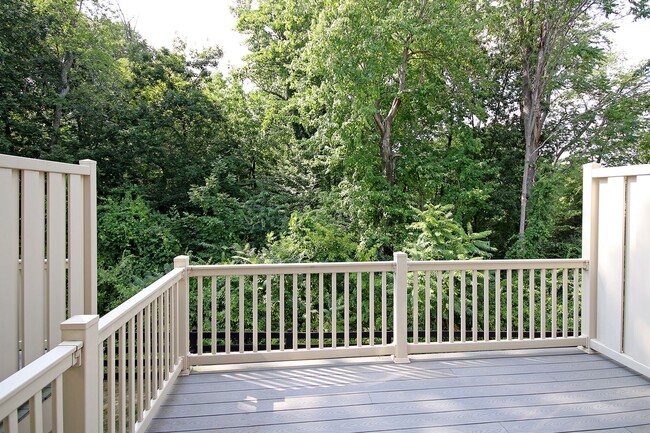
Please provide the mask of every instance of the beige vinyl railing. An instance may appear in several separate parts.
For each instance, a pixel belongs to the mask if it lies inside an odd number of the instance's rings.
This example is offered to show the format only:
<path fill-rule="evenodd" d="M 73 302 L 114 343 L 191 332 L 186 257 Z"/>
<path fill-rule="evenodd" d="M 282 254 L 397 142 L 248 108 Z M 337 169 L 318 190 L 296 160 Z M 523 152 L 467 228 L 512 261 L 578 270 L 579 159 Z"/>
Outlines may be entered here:
<path fill-rule="evenodd" d="M 98 424 L 107 432 L 137 432 L 144 431 L 160 402 L 184 367 L 188 347 L 187 308 L 187 292 L 185 274 L 186 258 L 179 258 L 176 263 L 178 267 L 149 286 L 99 320 L 98 334 L 101 374 L 99 378 L 99 415 Z"/>
<path fill-rule="evenodd" d="M 78 348 L 73 345 L 59 345 L 43 356 L 2 382 L 3 386 L 0 390 L 0 417 L 3 421 L 2 425 L 4 433 L 19 433 L 20 408 L 28 401 L 25 423 L 28 423 L 32 432 L 50 431 L 54 433 L 63 433 L 63 375 L 74 363 L 74 355 Z M 49 388 L 51 392 L 49 399 L 49 405 L 44 405 L 44 389 Z M 48 410 L 44 410 L 44 406 L 49 406 Z"/>
<path fill-rule="evenodd" d="M 77 165 L 0 155 L 0 238 L 2 242 L 0 249 L 0 270 L 3 299 L 0 305 L 0 345 L 4 354 L 0 359 L 0 381 L 55 347 L 62 341 L 59 324 L 72 315 L 96 313 L 96 163 L 86 159 Z"/>
<path fill-rule="evenodd" d="M 195 343 L 188 359 L 189 365 L 325 358 L 348 356 L 393 355 L 397 361 L 406 361 L 409 354 L 456 351 L 573 346 L 586 345 L 586 338 L 579 332 L 582 271 L 587 265 L 586 260 L 547 260 L 410 262 L 406 254 L 396 253 L 394 262 L 350 263 L 188 266 L 190 297 L 196 300 L 191 328 L 195 329 Z"/>
<path fill-rule="evenodd" d="M 580 259 L 563 259 L 559 260 L 492 260 L 417 262 L 409 262 L 409 334 L 408 353 L 421 353 L 572 346 L 586 345 L 586 339 L 580 331 L 580 318 L 582 270 L 587 269 L 587 262 Z"/>

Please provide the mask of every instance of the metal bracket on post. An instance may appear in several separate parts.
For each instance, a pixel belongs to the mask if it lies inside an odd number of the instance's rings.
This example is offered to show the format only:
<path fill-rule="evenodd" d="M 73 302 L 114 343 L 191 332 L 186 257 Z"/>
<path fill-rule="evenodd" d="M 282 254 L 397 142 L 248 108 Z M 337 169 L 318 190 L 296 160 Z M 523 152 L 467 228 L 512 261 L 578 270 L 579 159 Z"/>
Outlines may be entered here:
<path fill-rule="evenodd" d="M 72 355 L 73 359 L 73 367 L 82 367 L 82 349 L 84 345 L 82 341 L 64 341 L 59 345 L 64 346 L 71 346 L 75 347 L 75 351 Z"/>

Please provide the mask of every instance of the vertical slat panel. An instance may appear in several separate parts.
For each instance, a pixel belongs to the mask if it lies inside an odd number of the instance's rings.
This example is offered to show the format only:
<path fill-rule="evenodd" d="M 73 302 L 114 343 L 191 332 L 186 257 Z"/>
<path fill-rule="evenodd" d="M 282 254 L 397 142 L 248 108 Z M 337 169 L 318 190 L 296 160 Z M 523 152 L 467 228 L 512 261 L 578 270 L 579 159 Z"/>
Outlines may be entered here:
<path fill-rule="evenodd" d="M 52 429 L 51 433 L 64 433 L 63 426 L 63 376 L 59 376 L 53 381 L 51 390 L 52 394 Z M 102 411 L 100 409 L 100 416 Z"/>
<path fill-rule="evenodd" d="M 382 272 L 381 277 L 381 285 L 382 307 L 382 320 L 381 324 L 382 328 L 382 345 L 387 345 L 387 277 L 386 272 Z"/>
<path fill-rule="evenodd" d="M 23 178 L 22 247 L 23 279 L 23 310 L 22 314 L 23 332 L 23 366 L 33 361 L 44 353 L 46 336 L 45 332 L 46 326 L 45 317 L 46 317 L 44 280 L 45 240 L 45 195 L 44 191 L 45 187 L 43 173 L 24 171 Z"/>
<path fill-rule="evenodd" d="M 332 338 L 331 345 L 334 349 L 337 345 L 337 339 L 336 335 L 337 329 L 336 324 L 337 326 L 337 302 L 336 277 L 336 273 L 332 273 L 331 278 L 331 308 Z"/>
<path fill-rule="evenodd" d="M 375 345 L 375 286 L 375 273 L 370 271 L 369 276 L 369 337 L 370 335 L 369 341 L 370 347 Z"/>
<path fill-rule="evenodd" d="M 285 275 L 280 273 L 280 289 L 279 293 L 280 311 L 280 320 L 279 324 L 280 336 L 280 350 L 284 352 L 285 346 Z"/>
<path fill-rule="evenodd" d="M 173 368 L 172 349 L 172 321 L 171 317 L 172 309 L 171 287 L 164 291 L 165 309 L 165 318 L 164 322 L 165 326 L 165 338 L 166 342 L 165 359 L 166 366 L 165 369 L 165 380 L 169 380 Z"/>
<path fill-rule="evenodd" d="M 349 312 L 350 308 L 349 299 L 349 273 L 345 272 L 344 275 L 344 347 L 349 347 L 349 339 L 350 321 Z"/>
<path fill-rule="evenodd" d="M 565 268 L 563 271 L 562 284 L 563 289 L 562 298 L 562 334 L 563 338 L 568 338 L 568 269 Z"/>
<path fill-rule="evenodd" d="M 483 331 L 484 335 L 484 341 L 489 341 L 490 323 L 490 292 L 489 287 L 490 271 L 485 269 L 483 278 L 484 300 L 484 327 Z"/>
<path fill-rule="evenodd" d="M 362 294 L 362 274 L 358 271 L 357 276 L 357 285 L 356 289 L 357 299 L 357 315 L 356 319 L 357 329 L 357 337 L 356 342 L 358 347 L 362 346 L 363 339 L 362 337 L 363 325 L 362 327 L 363 322 L 362 317 L 363 319 L 362 312 L 362 301 L 363 303 Z"/>
<path fill-rule="evenodd" d="M 119 401 L 118 405 L 119 409 L 119 420 L 118 424 L 120 433 L 125 433 L 127 429 L 126 419 L 127 409 L 126 393 L 127 389 L 127 374 L 126 351 L 126 325 L 124 325 L 119 329 L 118 350 L 118 374 L 119 380 L 118 384 L 119 392 Z"/>
<path fill-rule="evenodd" d="M 156 392 L 156 399 L 159 395 L 159 391 L 163 388 L 165 377 L 165 364 L 164 357 L 165 343 L 164 310 L 165 308 L 163 296 L 159 296 L 158 298 L 158 354 L 157 352 L 158 360 L 158 384 Z M 202 341 L 196 343 L 202 346 Z"/>
<path fill-rule="evenodd" d="M 426 271 L 425 274 L 425 331 L 426 329 L 425 343 L 429 344 L 431 341 L 431 297 L 431 293 L 430 277 L 431 279 L 430 271 Z"/>
<path fill-rule="evenodd" d="M 501 279 L 500 270 L 495 270 L 495 333 L 496 341 L 500 341 L 501 337 Z"/>
<path fill-rule="evenodd" d="M 266 334 L 265 339 L 266 351 L 271 351 L 272 346 L 271 345 L 272 318 L 272 302 L 271 298 L 272 292 L 272 275 L 268 274 L 270 275 L 266 275 L 266 311 L 265 309 L 266 317 L 266 326 L 265 330 Z"/>
<path fill-rule="evenodd" d="M 478 341 L 478 289 L 477 272 L 475 269 L 472 273 L 472 341 Z"/>
<path fill-rule="evenodd" d="M 48 282 L 47 286 L 49 322 L 48 331 L 48 349 L 52 349 L 61 342 L 60 333 L 60 323 L 66 319 L 66 189 L 66 178 L 60 173 L 49 173 L 47 180 L 47 248 Z"/>
<path fill-rule="evenodd" d="M 170 358 L 169 363 L 171 372 L 176 364 L 178 357 L 178 338 L 177 340 L 178 333 L 177 324 L 179 323 L 178 312 L 178 294 L 179 282 L 175 282 L 169 289 L 170 305 L 170 318 L 169 322 L 170 326 Z"/>
<path fill-rule="evenodd" d="M 319 308 L 318 306 L 319 314 L 319 349 L 322 349 L 324 346 L 324 329 L 325 325 L 324 318 L 324 277 L 323 273 L 319 273 Z"/>
<path fill-rule="evenodd" d="M 239 352 L 243 354 L 245 347 L 244 331 L 245 321 L 245 276 L 239 275 L 239 288 L 238 292 L 239 296 L 239 316 L 238 320 L 239 330 Z"/>
<path fill-rule="evenodd" d="M 437 341 L 438 343 L 442 342 L 442 331 L 443 333 L 442 324 L 443 307 L 442 292 L 442 285 L 443 275 L 442 271 L 437 271 L 437 314 L 436 318 L 437 322 Z"/>
<path fill-rule="evenodd" d="M 158 381 L 159 376 L 158 367 L 159 340 L 158 337 L 159 332 L 158 323 L 158 299 L 156 298 L 152 301 L 151 312 L 152 334 L 151 356 L 152 374 L 151 400 L 153 400 L 157 397 Z"/>
<path fill-rule="evenodd" d="M 546 302 L 546 270 L 542 269 L 540 272 L 540 328 L 541 338 L 544 339 L 546 338 L 546 323 L 547 319 Z"/>
<path fill-rule="evenodd" d="M 552 328 L 551 333 L 552 338 L 557 337 L 557 269 L 552 269 L 551 279 L 552 299 L 552 313 L 551 318 Z"/>
<path fill-rule="evenodd" d="M 225 279 L 225 352 L 230 354 L 231 350 L 231 276 L 227 275 Z M 270 338 L 267 340 L 270 341 Z"/>
<path fill-rule="evenodd" d="M 294 273 L 292 276 L 292 346 L 293 350 L 298 350 L 298 334 L 299 330 L 298 321 L 298 274 Z"/>
<path fill-rule="evenodd" d="M 506 280 L 507 278 L 506 287 L 506 292 L 507 300 L 506 298 L 507 306 L 506 320 L 507 332 L 507 340 L 512 340 L 512 270 L 508 269 L 506 272 Z"/>
<path fill-rule="evenodd" d="M 258 312 L 258 276 L 254 274 L 252 278 L 252 282 L 253 306 L 252 304 L 253 312 L 253 352 L 258 352 L 258 325 L 259 321 Z"/>
<path fill-rule="evenodd" d="M 305 312 L 306 320 L 305 324 L 306 336 L 306 340 L 305 344 L 307 349 L 311 349 L 311 317 L 312 313 L 311 286 L 311 274 L 307 273 L 305 276 L 305 290 L 306 294 L 305 307 Z"/>
<path fill-rule="evenodd" d="M 418 344 L 419 337 L 419 333 L 418 320 L 419 322 L 418 312 L 419 304 L 418 306 L 419 294 L 419 287 L 418 280 L 419 278 L 417 270 L 412 273 L 413 279 L 413 286 L 412 319 L 412 333 L 413 343 Z"/>
<path fill-rule="evenodd" d="M 203 354 L 203 302 L 204 292 L 203 287 L 204 281 L 204 277 L 200 276 L 197 279 L 197 354 Z"/>
<path fill-rule="evenodd" d="M 151 305 L 147 305 L 145 308 L 145 406 L 145 410 L 149 410 L 151 407 L 151 400 L 152 396 L 151 392 L 152 386 L 152 364 L 154 363 L 152 353 L 152 324 Z"/>
<path fill-rule="evenodd" d="M 40 389 L 29 401 L 29 415 L 31 426 L 30 433 L 43 433 L 43 409 L 42 405 L 43 395 Z"/>
<path fill-rule="evenodd" d="M 69 175 L 68 196 L 68 256 L 69 262 L 68 266 L 69 312 L 69 316 L 84 314 L 84 220 L 83 197 L 83 190 L 82 179 L 80 175 Z"/>
<path fill-rule="evenodd" d="M 530 338 L 533 339 L 535 338 L 536 327 L 535 320 L 535 270 L 531 269 L 529 273 L 529 326 Z"/>
<path fill-rule="evenodd" d="M 579 297 L 580 289 L 579 291 L 580 284 L 579 279 L 579 275 L 580 269 L 574 269 L 573 298 L 573 308 L 574 306 L 573 313 L 573 336 L 575 337 L 579 336 Z"/>
<path fill-rule="evenodd" d="M 454 298 L 454 271 L 450 269 L 449 274 L 449 309 L 448 316 L 449 324 L 448 328 L 449 336 L 449 342 L 453 342 L 455 338 L 455 327 Z"/>
<path fill-rule="evenodd" d="M 460 294 L 461 300 L 460 298 L 461 308 L 461 342 L 466 342 L 466 319 L 467 315 L 466 308 L 466 297 L 467 299 L 466 291 L 466 271 L 462 270 L 460 280 L 461 289 Z"/>
<path fill-rule="evenodd" d="M 19 432 L 17 411 L 14 411 L 10 413 L 8 417 L 3 420 L 3 426 L 5 433 L 17 433 Z"/>
<path fill-rule="evenodd" d="M 115 361 L 115 354 L 116 346 L 115 335 L 114 333 L 108 337 L 106 349 L 107 357 L 107 421 L 108 433 L 114 433 L 115 431 L 116 412 L 115 410 L 116 402 L 116 389 L 115 384 L 116 378 Z"/>
<path fill-rule="evenodd" d="M 523 285 L 523 270 L 518 270 L 518 303 L 517 307 L 518 315 L 518 339 L 521 340 L 523 339 L 524 331 L 524 308 Z"/>
<path fill-rule="evenodd" d="M 138 396 L 137 400 L 138 412 L 137 421 L 140 422 L 143 420 L 143 414 L 145 410 L 144 397 L 144 377 L 145 371 L 144 367 L 145 359 L 144 355 L 145 351 L 144 332 L 144 311 L 139 311 L 137 317 L 137 396 Z"/>
<path fill-rule="evenodd" d="M 216 355 L 217 351 L 217 277 L 213 276 L 211 279 L 210 291 L 211 297 L 211 353 Z"/>
<path fill-rule="evenodd" d="M 635 262 L 640 258 L 647 267 L 647 257 L 643 254 L 632 257 L 628 256 L 626 264 L 625 256 L 626 250 L 632 243 L 637 248 L 641 245 L 636 242 L 636 236 L 627 240 L 631 230 L 633 234 L 641 234 L 637 227 L 626 225 L 629 216 L 633 218 L 638 214 L 634 210 L 638 205 L 634 202 L 626 203 L 631 187 L 633 191 L 638 185 L 638 179 L 630 185 L 628 177 L 612 177 L 598 180 L 598 213 L 596 221 L 598 225 L 597 236 L 597 291 L 595 299 L 591 295 L 591 302 L 596 302 L 596 336 L 600 343 L 617 352 L 622 351 L 625 319 L 624 310 L 625 303 L 624 292 L 626 292 L 625 282 L 629 283 L 625 276 L 626 265 L 634 267 Z M 642 226 L 647 227 L 648 214 L 642 213 L 643 222 Z M 586 323 L 585 327 L 589 332 L 590 324 Z M 590 291 L 589 284 L 586 284 L 585 290 Z M 643 194 L 648 194 L 646 189 Z"/>
<path fill-rule="evenodd" d="M 0 247 L 0 272 L 4 286 L 2 303 L 0 303 L 0 343 L 3 353 L 0 357 L 0 380 L 4 379 L 18 370 L 19 366 L 19 332 L 18 328 L 19 318 L 19 268 L 19 232 L 20 228 L 19 217 L 19 172 L 15 170 L 0 169 L 0 218 L 0 239 L 2 239 L 2 247 Z"/>
<path fill-rule="evenodd" d="M 129 399 L 128 403 L 129 409 L 129 432 L 135 433 L 136 413 L 136 406 L 135 402 L 136 394 L 136 388 L 135 377 L 137 369 L 136 363 L 135 352 L 136 347 L 135 342 L 135 318 L 133 318 L 128 321 L 128 383 L 129 393 L 128 397 Z"/>

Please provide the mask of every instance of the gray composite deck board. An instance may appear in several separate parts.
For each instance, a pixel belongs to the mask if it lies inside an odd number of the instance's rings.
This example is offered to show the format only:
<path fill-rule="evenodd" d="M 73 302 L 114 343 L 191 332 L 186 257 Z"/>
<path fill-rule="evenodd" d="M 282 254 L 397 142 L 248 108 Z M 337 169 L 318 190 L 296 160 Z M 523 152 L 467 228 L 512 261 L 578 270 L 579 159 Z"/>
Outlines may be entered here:
<path fill-rule="evenodd" d="M 148 429 L 150 433 L 175 432 L 355 432 L 376 431 L 451 432 L 573 432 L 650 433 L 650 380 L 597 355 L 588 355 L 576 349 L 511 352 L 488 355 L 417 357 L 409 364 L 394 364 L 383 359 L 364 362 L 331 361 L 323 365 L 269 364 L 193 373 L 179 378 L 164 401 Z"/>

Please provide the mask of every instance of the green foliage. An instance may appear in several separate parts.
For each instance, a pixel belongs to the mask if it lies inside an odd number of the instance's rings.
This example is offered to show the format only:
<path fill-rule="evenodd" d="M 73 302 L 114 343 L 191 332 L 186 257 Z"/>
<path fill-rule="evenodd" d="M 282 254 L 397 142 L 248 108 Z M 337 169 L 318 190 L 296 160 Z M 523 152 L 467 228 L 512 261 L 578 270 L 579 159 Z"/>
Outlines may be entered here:
<path fill-rule="evenodd" d="M 175 256 L 182 252 L 180 243 L 172 232 L 172 222 L 169 217 L 154 210 L 140 197 L 134 196 L 131 192 L 127 192 L 121 197 L 110 197 L 98 206 L 98 269 L 100 269 L 98 293 L 98 311 L 105 313 L 144 287 L 146 283 L 151 282 L 169 268 Z"/>
<path fill-rule="evenodd" d="M 531 210 L 529 223 L 524 239 L 518 239 L 506 255 L 511 258 L 572 258 L 581 256 L 582 174 L 581 164 L 567 162 L 557 169 L 547 166 L 542 168 L 531 201 Z"/>
<path fill-rule="evenodd" d="M 164 272 L 177 254 L 190 253 L 194 263 L 383 260 L 402 249 L 418 260 L 499 257 L 563 257 L 578 255 L 580 228 L 580 166 L 586 161 L 599 161 L 607 165 L 650 162 L 649 83 L 648 62 L 628 70 L 618 67 L 601 42 L 611 27 L 606 17 L 583 14 L 566 28 L 562 54 L 549 56 L 552 75 L 541 106 L 546 115 L 525 237 L 516 238 L 524 155 L 524 130 L 521 117 L 522 49 L 532 47 L 544 17 L 541 3 L 532 2 L 530 10 L 511 0 L 497 3 L 323 0 L 239 0 L 233 9 L 250 51 L 242 68 L 225 77 L 216 71 L 222 52 L 218 46 L 192 51 L 180 40 L 170 48 L 153 48 L 127 23 L 121 22 L 102 1 L 48 0 L 3 0 L 0 7 L 0 153 L 74 162 L 87 157 L 98 161 L 100 311 L 110 309 Z M 647 14 L 647 2 L 595 2 L 609 15 L 629 9 L 639 18 Z M 568 26 L 566 11 L 581 1 L 550 2 L 547 15 Z M 394 179 L 386 176 L 387 154 L 394 163 Z M 518 22 L 531 24 L 521 33 Z M 379 147 L 387 136 L 388 151 Z"/>
<path fill-rule="evenodd" d="M 312 211 L 303 214 L 293 213 L 289 221 L 287 230 L 279 236 L 269 233 L 267 240 L 267 246 L 258 251 L 247 245 L 235 259 L 245 262 L 264 263 L 319 262 L 339 262 L 363 260 L 366 253 L 360 247 L 351 234 L 345 232 L 345 229 L 328 220 L 322 212 Z"/>
<path fill-rule="evenodd" d="M 477 258 L 489 258 L 494 250 L 487 241 L 490 231 L 474 233 L 469 225 L 466 230 L 453 219 L 452 214 L 453 206 L 428 205 L 424 211 L 419 211 L 417 215 L 417 221 L 409 226 L 412 231 L 411 240 L 407 242 L 405 250 L 413 260 L 465 260 Z"/>

